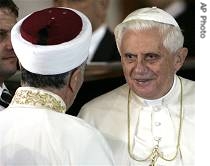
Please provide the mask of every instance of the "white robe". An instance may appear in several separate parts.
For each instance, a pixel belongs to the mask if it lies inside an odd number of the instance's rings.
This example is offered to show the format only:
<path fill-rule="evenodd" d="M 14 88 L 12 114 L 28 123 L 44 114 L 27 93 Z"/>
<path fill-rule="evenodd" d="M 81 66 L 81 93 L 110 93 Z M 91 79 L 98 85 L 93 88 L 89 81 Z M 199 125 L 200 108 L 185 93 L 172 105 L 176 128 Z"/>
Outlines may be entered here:
<path fill-rule="evenodd" d="M 130 115 L 130 121 L 131 153 L 137 157 L 137 158 L 144 159 L 149 156 L 159 139 L 159 143 L 160 151 L 163 152 L 164 156 L 168 159 L 175 155 L 178 135 L 180 115 L 180 82 L 177 76 L 175 76 L 175 80 L 173 86 L 169 92 L 163 97 L 161 99 L 148 101 L 143 99 L 131 92 Z M 97 128 L 104 135 L 112 149 L 117 166 L 124 166 L 135 165 L 148 166 L 151 161 L 139 162 L 132 160 L 128 153 L 128 106 L 128 85 L 126 84 L 114 90 L 91 101 L 83 106 L 78 116 Z M 195 112 L 194 103 L 194 82 L 183 78 L 181 78 L 183 86 L 183 123 L 181 133 L 181 137 L 180 146 L 177 157 L 172 161 L 166 161 L 159 158 L 156 163 L 156 166 L 194 166 L 194 110 Z"/>
<path fill-rule="evenodd" d="M 9 107 L 0 112 L 0 165 L 3 166 L 46 166 L 71 166 L 107 166 L 114 165 L 112 153 L 105 140 L 101 134 L 95 129 L 80 119 L 63 113 L 57 112 L 55 111 L 64 111 L 66 106 L 60 97 L 50 92 L 34 88 L 21 87 L 17 90 Z"/>

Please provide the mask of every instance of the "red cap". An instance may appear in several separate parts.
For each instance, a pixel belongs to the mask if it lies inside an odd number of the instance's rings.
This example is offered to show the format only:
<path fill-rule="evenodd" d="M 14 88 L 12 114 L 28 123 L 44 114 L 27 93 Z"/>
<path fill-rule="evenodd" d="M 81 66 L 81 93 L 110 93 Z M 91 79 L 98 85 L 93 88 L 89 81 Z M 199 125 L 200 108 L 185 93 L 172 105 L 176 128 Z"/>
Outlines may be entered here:
<path fill-rule="evenodd" d="M 82 28 L 82 21 L 79 15 L 73 11 L 65 8 L 48 8 L 43 10 L 35 12 L 26 18 L 23 22 L 20 28 L 20 32 L 22 37 L 29 42 L 33 44 L 44 45 L 53 45 L 60 44 L 64 42 L 67 42 L 73 39 L 81 32 Z"/>

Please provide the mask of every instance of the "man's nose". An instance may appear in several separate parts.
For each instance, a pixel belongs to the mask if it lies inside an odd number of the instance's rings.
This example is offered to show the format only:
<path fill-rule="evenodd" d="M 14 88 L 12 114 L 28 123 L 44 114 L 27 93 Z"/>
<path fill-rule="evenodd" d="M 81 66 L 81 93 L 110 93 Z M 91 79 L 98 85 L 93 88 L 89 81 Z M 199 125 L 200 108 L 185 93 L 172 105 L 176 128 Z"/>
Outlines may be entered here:
<path fill-rule="evenodd" d="M 8 33 L 6 38 L 5 39 L 6 48 L 8 49 L 12 49 L 13 47 L 12 46 L 11 39 L 11 35 L 12 34 Z"/>
<path fill-rule="evenodd" d="M 145 73 L 147 70 L 147 66 L 146 62 L 142 59 L 138 59 L 137 63 L 136 61 L 135 72 L 140 73 Z"/>

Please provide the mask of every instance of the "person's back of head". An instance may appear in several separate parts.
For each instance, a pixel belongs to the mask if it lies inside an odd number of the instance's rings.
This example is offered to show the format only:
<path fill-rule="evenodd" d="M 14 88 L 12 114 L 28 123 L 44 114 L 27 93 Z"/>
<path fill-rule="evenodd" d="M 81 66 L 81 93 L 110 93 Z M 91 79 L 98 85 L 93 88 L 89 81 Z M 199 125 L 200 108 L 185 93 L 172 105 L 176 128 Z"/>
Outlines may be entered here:
<path fill-rule="evenodd" d="M 35 12 L 19 21 L 13 28 L 11 37 L 13 46 L 21 65 L 21 80 L 22 86 L 28 86 L 48 90 L 60 96 L 66 104 L 68 108 L 72 103 L 83 81 L 84 66 L 88 56 L 88 52 L 91 36 L 91 25 L 88 19 L 85 15 L 78 11 L 66 8 L 49 8 L 36 12 Z"/>

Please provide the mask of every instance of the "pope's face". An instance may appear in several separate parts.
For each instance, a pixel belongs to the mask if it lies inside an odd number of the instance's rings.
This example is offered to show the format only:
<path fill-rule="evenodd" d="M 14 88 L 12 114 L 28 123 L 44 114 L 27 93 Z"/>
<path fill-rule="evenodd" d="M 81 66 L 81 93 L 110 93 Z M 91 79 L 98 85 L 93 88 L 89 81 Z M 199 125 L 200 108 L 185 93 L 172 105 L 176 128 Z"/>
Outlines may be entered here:
<path fill-rule="evenodd" d="M 123 35 L 120 47 L 121 59 L 122 64 L 124 73 L 126 80 L 130 87 L 137 95 L 146 99 L 156 99 L 161 97 L 165 95 L 169 91 L 173 84 L 174 74 L 177 71 L 178 67 L 175 62 L 177 61 L 176 56 L 170 54 L 168 50 L 162 45 L 162 38 L 159 33 L 157 29 L 150 30 L 127 30 Z"/>
<path fill-rule="evenodd" d="M 13 50 L 11 42 L 11 36 L 10 32 L 12 28 L 16 22 L 16 17 L 15 15 L 10 13 L 6 10 L 0 9 L 0 80 L 1 78 L 0 82 L 2 81 L 16 72 L 17 68 L 16 66 L 17 62 L 17 59 Z"/>

